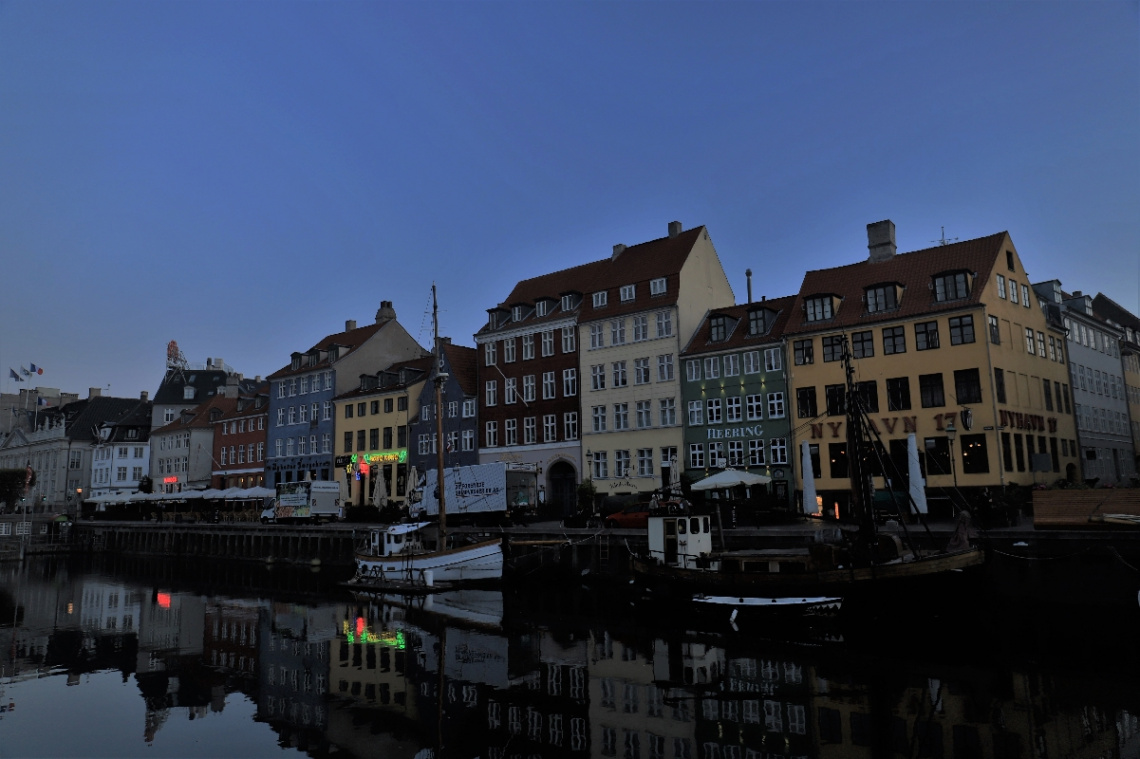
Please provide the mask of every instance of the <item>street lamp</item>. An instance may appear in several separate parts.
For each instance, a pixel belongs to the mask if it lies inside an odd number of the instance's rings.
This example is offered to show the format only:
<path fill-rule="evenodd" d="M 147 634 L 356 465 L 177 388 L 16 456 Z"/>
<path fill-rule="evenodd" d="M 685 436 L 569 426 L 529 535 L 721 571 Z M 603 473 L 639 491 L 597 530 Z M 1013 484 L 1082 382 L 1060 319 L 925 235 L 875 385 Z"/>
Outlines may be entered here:
<path fill-rule="evenodd" d="M 956 467 L 954 449 L 954 443 L 957 435 L 957 431 L 952 419 L 947 422 L 945 432 L 949 442 L 951 465 L 954 487 L 957 491 Z"/>

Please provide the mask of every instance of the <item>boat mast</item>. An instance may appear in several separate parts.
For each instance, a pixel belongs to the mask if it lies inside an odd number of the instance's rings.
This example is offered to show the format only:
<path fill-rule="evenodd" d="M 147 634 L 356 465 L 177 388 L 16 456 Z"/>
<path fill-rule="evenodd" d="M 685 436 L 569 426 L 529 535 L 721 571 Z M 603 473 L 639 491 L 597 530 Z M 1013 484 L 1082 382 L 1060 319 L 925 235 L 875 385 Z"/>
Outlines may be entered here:
<path fill-rule="evenodd" d="M 850 346 L 847 338 L 843 335 L 841 347 L 846 379 L 846 436 L 851 494 L 851 508 L 859 527 L 859 541 L 865 549 L 869 549 L 875 532 L 873 508 L 873 485 L 869 464 L 868 441 L 864 426 L 864 417 L 861 398 L 855 378 Z"/>
<path fill-rule="evenodd" d="M 446 504 L 444 462 L 444 439 L 443 435 L 442 386 L 448 375 L 444 372 L 444 365 L 439 338 L 436 287 L 434 282 L 432 286 L 433 308 L 433 350 L 435 357 L 435 403 L 437 462 L 437 478 L 439 513 L 439 532 L 440 550 L 446 548 Z"/>

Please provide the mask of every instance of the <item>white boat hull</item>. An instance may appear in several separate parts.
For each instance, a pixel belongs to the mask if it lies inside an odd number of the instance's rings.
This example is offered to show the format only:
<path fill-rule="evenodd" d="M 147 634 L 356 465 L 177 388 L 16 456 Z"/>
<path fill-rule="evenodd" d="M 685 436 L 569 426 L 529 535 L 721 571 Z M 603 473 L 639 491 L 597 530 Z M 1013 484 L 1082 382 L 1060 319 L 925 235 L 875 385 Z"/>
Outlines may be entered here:
<path fill-rule="evenodd" d="M 404 553 L 381 557 L 356 553 L 357 580 L 361 582 L 394 583 L 429 586 L 438 583 L 460 583 L 501 581 L 504 562 L 502 544 L 500 539 L 467 546 L 438 551 L 420 553 Z"/>

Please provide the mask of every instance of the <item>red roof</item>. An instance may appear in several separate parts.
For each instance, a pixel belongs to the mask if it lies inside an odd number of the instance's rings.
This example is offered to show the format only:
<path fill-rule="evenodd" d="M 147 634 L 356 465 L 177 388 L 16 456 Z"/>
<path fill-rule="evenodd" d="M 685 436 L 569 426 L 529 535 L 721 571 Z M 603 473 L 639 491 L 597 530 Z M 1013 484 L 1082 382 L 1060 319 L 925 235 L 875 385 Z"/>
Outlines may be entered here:
<path fill-rule="evenodd" d="M 791 295 L 768 300 L 755 301 L 750 303 L 711 310 L 705 317 L 697 331 L 684 351 L 683 355 L 707 353 L 758 346 L 779 341 L 791 314 L 797 296 Z M 773 324 L 763 335 L 748 335 L 750 312 L 766 309 L 775 314 Z M 724 340 L 712 342 L 710 338 L 712 317 L 720 315 L 729 317 L 728 326 L 730 330 Z"/>
<path fill-rule="evenodd" d="M 357 349 L 386 325 L 394 320 L 386 319 L 378 323 L 374 323 L 339 333 L 328 335 L 302 355 L 316 351 L 326 352 L 334 345 L 347 348 L 338 355 L 338 360 Z M 308 365 L 302 360 L 300 368 L 292 369 L 292 362 L 281 369 L 271 374 L 266 378 L 271 380 L 292 375 L 299 375 L 323 368 L 331 367 L 332 363 L 326 354 L 314 364 Z"/>
<path fill-rule="evenodd" d="M 457 381 L 465 396 L 477 396 L 477 358 L 478 352 L 473 348 L 465 346 L 450 344 L 445 344 L 442 349 L 447 358 L 452 375 Z"/>

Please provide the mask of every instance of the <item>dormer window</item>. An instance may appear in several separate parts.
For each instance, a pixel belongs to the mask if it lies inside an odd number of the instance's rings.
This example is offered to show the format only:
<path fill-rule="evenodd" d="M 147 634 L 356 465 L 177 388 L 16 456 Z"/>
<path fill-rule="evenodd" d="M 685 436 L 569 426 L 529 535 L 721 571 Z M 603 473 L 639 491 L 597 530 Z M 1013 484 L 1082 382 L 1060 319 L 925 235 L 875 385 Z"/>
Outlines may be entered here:
<path fill-rule="evenodd" d="M 894 310 L 898 308 L 899 292 L 898 286 L 894 284 L 885 284 L 866 288 L 864 296 L 867 313 L 875 313 Z"/>
<path fill-rule="evenodd" d="M 760 309 L 749 312 L 749 330 L 748 334 L 754 336 L 765 334 L 771 328 L 773 313 L 764 309 Z"/>
<path fill-rule="evenodd" d="M 935 296 L 935 300 L 939 302 L 958 300 L 968 297 L 970 288 L 970 275 L 965 271 L 937 274 L 933 279 L 932 286 Z"/>
<path fill-rule="evenodd" d="M 328 356 L 330 362 L 334 362 L 338 360 L 339 356 L 339 346 L 333 346 L 329 348 Z"/>
<path fill-rule="evenodd" d="M 635 298 L 635 285 L 625 285 L 620 288 L 620 298 L 621 302 L 632 302 Z"/>
<path fill-rule="evenodd" d="M 301 354 L 293 354 L 291 360 L 291 369 L 296 370 L 300 368 L 301 364 Z"/>
<path fill-rule="evenodd" d="M 549 313 L 550 307 L 550 301 L 543 299 L 536 302 L 536 316 L 543 317 Z"/>
<path fill-rule="evenodd" d="M 665 294 L 667 290 L 666 278 L 662 277 L 650 281 L 650 296 L 656 296 Z"/>
<path fill-rule="evenodd" d="M 513 321 L 518 322 L 522 321 L 524 308 L 521 306 L 513 306 L 511 313 Z"/>
<path fill-rule="evenodd" d="M 196 394 L 196 390 L 194 387 L 186 386 L 183 391 L 183 400 L 193 400 Z"/>
<path fill-rule="evenodd" d="M 576 300 L 574 294 L 566 294 L 561 297 L 561 307 L 563 311 L 568 312 L 573 310 L 576 305 Z"/>
<path fill-rule="evenodd" d="M 830 319 L 834 316 L 834 305 L 832 296 L 818 296 L 805 299 L 805 310 L 808 322 L 820 321 Z"/>
<path fill-rule="evenodd" d="M 727 336 L 727 319 L 723 316 L 713 316 L 710 321 L 710 342 L 721 342 L 725 340 Z"/>
<path fill-rule="evenodd" d="M 595 292 L 592 297 L 593 307 L 596 308 L 601 308 L 607 305 L 607 291 Z"/>

